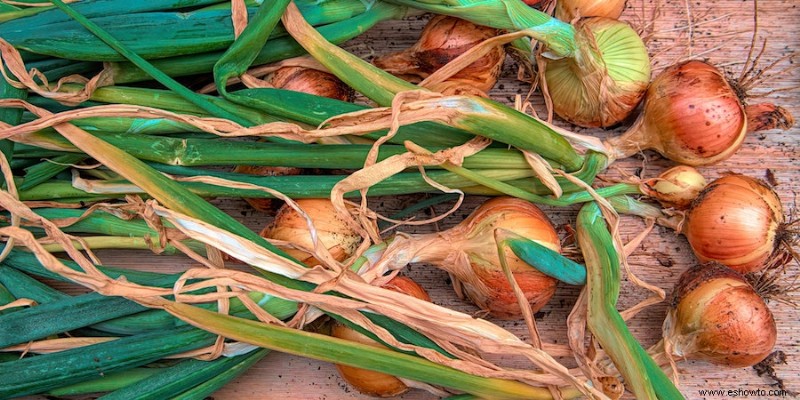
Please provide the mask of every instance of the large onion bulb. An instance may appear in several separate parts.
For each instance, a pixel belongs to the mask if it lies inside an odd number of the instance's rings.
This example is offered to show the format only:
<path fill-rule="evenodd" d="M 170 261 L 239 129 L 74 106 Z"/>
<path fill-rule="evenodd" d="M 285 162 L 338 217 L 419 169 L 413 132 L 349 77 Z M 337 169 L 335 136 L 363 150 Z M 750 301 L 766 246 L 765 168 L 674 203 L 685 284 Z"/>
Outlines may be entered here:
<path fill-rule="evenodd" d="M 777 332 L 773 315 L 760 295 L 750 286 L 742 275 L 722 265 L 712 264 L 694 266 L 682 274 L 673 292 L 671 306 L 663 326 L 663 334 L 667 348 L 673 355 L 690 359 L 699 359 L 719 365 L 734 367 L 751 366 L 761 361 L 771 353 L 777 338 Z"/>
<path fill-rule="evenodd" d="M 575 56 L 547 62 L 546 70 L 544 75 L 555 113 L 569 122 L 584 127 L 609 127 L 619 123 L 629 116 L 642 99 L 650 79 L 650 62 L 647 50 L 638 34 L 627 24 L 610 18 L 594 17 L 578 21 L 576 25 L 576 39 L 581 52 Z"/>
<path fill-rule="evenodd" d="M 702 262 L 715 261 L 743 273 L 753 272 L 764 268 L 771 257 L 779 247 L 783 233 L 784 216 L 780 199 L 772 189 L 760 180 L 742 175 L 732 174 L 718 179 L 711 183 L 701 193 L 692 205 L 686 216 L 683 231 L 696 255 Z"/>
<path fill-rule="evenodd" d="M 504 319 L 518 318 L 521 314 L 517 299 L 502 269 L 494 236 L 497 229 L 506 229 L 556 251 L 560 251 L 560 240 L 547 216 L 532 203 L 517 198 L 497 197 L 484 203 L 457 226 L 439 233 L 415 237 L 422 245 L 416 260 L 430 263 L 451 273 L 461 284 L 466 296 L 478 306 L 497 318 Z M 554 294 L 557 281 L 535 269 L 508 251 L 506 255 L 509 268 L 524 294 L 533 312 L 542 308 Z"/>

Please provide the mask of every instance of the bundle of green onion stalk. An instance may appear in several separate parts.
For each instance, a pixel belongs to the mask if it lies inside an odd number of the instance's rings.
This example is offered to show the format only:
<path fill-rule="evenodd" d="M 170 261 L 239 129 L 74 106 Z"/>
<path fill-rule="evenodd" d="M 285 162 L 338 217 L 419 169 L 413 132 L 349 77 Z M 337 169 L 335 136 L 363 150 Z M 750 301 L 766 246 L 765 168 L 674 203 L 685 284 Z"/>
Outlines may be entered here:
<path fill-rule="evenodd" d="M 0 5 L 0 48 L 5 76 L 0 110 L 4 182 L 0 203 L 4 211 L 0 234 L 7 241 L 0 259 L 0 337 L 0 398 L 45 394 L 55 396 L 103 392 L 103 398 L 204 398 L 241 374 L 273 350 L 385 373 L 461 398 L 537 399 L 614 397 L 610 387 L 621 382 L 639 398 L 682 398 L 673 383 L 630 333 L 616 308 L 619 292 L 619 248 L 601 214 L 614 211 L 664 218 L 663 213 L 623 196 L 643 193 L 638 184 L 593 187 L 596 176 L 622 155 L 606 142 L 578 136 L 491 99 L 464 95 L 444 96 L 390 75 L 337 46 L 382 22 L 430 12 L 452 16 L 507 32 L 496 40 L 529 52 L 534 46 L 552 60 L 548 80 L 563 80 L 562 62 L 579 76 L 604 76 L 596 82 L 585 78 L 585 95 L 601 103 L 610 92 L 617 100 L 567 116 L 560 102 L 556 113 L 581 126 L 611 126 L 625 119 L 640 102 L 651 73 L 646 49 L 630 26 L 614 21 L 573 26 L 514 0 L 479 1 L 387 0 L 280 0 L 274 1 L 162 0 L 139 2 L 88 0 L 69 4 L 56 0 L 50 6 Z M 577 221 L 579 241 L 587 266 L 567 262 L 534 241 L 517 237 L 497 243 L 500 255 L 506 245 L 521 259 L 557 279 L 586 286 L 587 327 L 616 367 L 611 385 L 584 369 L 568 369 L 536 343 L 528 343 L 491 322 L 383 289 L 378 285 L 397 265 L 377 274 L 364 269 L 384 244 L 379 231 L 364 221 L 372 214 L 352 202 L 371 196 L 444 192 L 466 195 L 506 195 L 556 207 L 585 203 Z M 360 242 L 350 259 L 337 260 L 314 244 L 315 265 L 306 265 L 208 201 L 222 197 L 297 199 L 330 198 L 337 216 L 355 231 Z M 331 73 L 369 100 L 359 104 L 252 83 L 254 67 L 277 62 L 304 64 Z M 205 266 L 169 275 L 105 266 L 79 250 L 119 248 L 187 255 Z M 318 318 L 335 320 L 384 345 L 377 347 L 326 336 L 307 327 Z M 301 168 L 300 175 L 257 176 L 229 170 L 234 166 Z M 71 296 L 40 283 L 41 278 L 76 283 L 91 290 L 86 294 Z M 524 357 L 528 368 L 508 368 L 487 360 L 496 357 Z M 220 268 L 228 257 L 252 266 L 250 272 Z M 215 94 L 198 94 L 196 82 L 215 84 Z M 571 266 L 563 270 L 546 265 L 549 261 Z"/>

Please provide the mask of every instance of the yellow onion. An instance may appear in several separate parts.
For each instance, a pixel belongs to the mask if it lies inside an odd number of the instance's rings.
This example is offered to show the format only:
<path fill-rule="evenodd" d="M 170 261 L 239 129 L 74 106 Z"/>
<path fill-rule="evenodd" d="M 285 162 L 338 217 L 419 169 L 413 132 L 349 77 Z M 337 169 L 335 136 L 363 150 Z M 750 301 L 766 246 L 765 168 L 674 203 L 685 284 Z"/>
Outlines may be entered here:
<path fill-rule="evenodd" d="M 643 181 L 640 186 L 641 192 L 660 202 L 663 206 L 678 209 L 684 209 L 689 207 L 692 202 L 706 186 L 706 180 L 695 168 L 687 166 L 676 166 L 664 172 L 656 178 Z"/>
<path fill-rule="evenodd" d="M 614 19 L 618 19 L 624 10 L 626 5 L 626 0 L 558 0 L 556 4 L 555 15 L 556 18 L 563 21 L 570 21 L 577 17 L 605 17 Z"/>
<path fill-rule="evenodd" d="M 298 175 L 302 174 L 303 169 L 292 167 L 279 167 L 261 166 L 239 165 L 234 168 L 233 172 L 252 175 L 265 176 L 275 176 Z M 243 198 L 250 206 L 259 211 L 271 211 L 273 204 L 272 199 L 268 198 Z"/>
<path fill-rule="evenodd" d="M 504 319 L 518 318 L 521 314 L 518 302 L 501 266 L 495 236 L 495 230 L 504 229 L 534 241 L 555 251 L 560 251 L 560 240 L 547 216 L 532 203 L 513 197 L 497 197 L 484 203 L 457 226 L 442 232 L 414 237 L 422 246 L 415 260 L 430 263 L 452 274 L 460 283 L 466 296 L 479 307 L 497 318 Z M 506 255 L 508 265 L 516 281 L 522 290 L 533 312 L 542 308 L 554 294 L 557 280 L 538 271 L 508 251 Z"/>
<path fill-rule="evenodd" d="M 335 364 L 341 377 L 360 392 L 371 396 L 382 397 L 389 397 L 399 395 L 407 391 L 409 386 L 396 377 L 382 373 L 343 365 Z M 414 281 L 407 277 L 397 276 L 384 285 L 386 289 L 418 298 L 427 301 L 431 301 L 426 291 Z M 369 345 L 376 347 L 384 347 L 383 345 L 360 333 L 338 322 L 332 328 L 331 335 L 338 338 Z"/>
<path fill-rule="evenodd" d="M 745 279 L 742 275 L 720 264 L 712 263 L 693 267 L 682 274 L 673 292 L 671 306 L 663 326 L 663 333 L 667 347 L 673 355 L 689 359 L 696 359 L 731 367 L 751 366 L 761 361 L 771 353 L 777 338 L 777 332 L 773 315 L 762 298 Z"/>
<path fill-rule="evenodd" d="M 581 53 L 576 56 L 547 62 L 544 76 L 555 113 L 570 123 L 585 127 L 609 127 L 619 123 L 629 116 L 642 99 L 650 79 L 650 63 L 647 50 L 638 34 L 627 24 L 610 18 L 595 17 L 579 20 L 576 25 L 576 40 Z"/>
<path fill-rule="evenodd" d="M 743 273 L 753 272 L 763 269 L 779 247 L 784 233 L 784 218 L 780 198 L 767 184 L 757 179 L 737 174 L 732 174 L 718 179 L 707 186 L 693 203 L 686 215 L 683 231 L 698 259 L 703 262 L 715 261 Z"/>
<path fill-rule="evenodd" d="M 347 223 L 336 211 L 330 199 L 300 199 L 295 202 L 311 220 L 316 231 L 317 239 L 331 254 L 338 261 L 342 261 L 351 256 L 362 242 L 362 237 L 350 227 Z M 305 218 L 299 213 L 285 203 L 279 210 L 274 220 L 261 231 L 260 235 L 266 238 L 284 241 L 306 249 L 314 249 L 314 243 Z M 279 246 L 287 253 L 304 264 L 310 266 L 320 265 L 319 261 L 309 252 L 288 246 Z"/>
<path fill-rule="evenodd" d="M 607 141 L 617 154 L 612 157 L 617 159 L 627 157 L 644 149 L 652 149 L 674 161 L 691 166 L 708 165 L 728 158 L 738 150 L 747 132 L 747 120 L 744 108 L 736 92 L 717 68 L 702 61 L 689 61 L 668 67 L 654 79 L 647 91 L 642 113 L 627 133 Z"/>
<path fill-rule="evenodd" d="M 354 90 L 348 86 L 334 75 L 326 72 L 311 68 L 293 66 L 281 67 L 273 73 L 269 79 L 270 83 L 277 88 L 311 94 L 324 97 L 346 101 L 352 101 L 354 97 Z"/>
<path fill-rule="evenodd" d="M 418 82 L 427 77 L 457 57 L 481 42 L 497 35 L 499 30 L 474 24 L 468 21 L 448 16 L 439 15 L 431 19 L 423 30 L 419 39 L 411 48 L 376 58 L 373 62 L 376 66 L 390 73 L 412 82 Z M 503 46 L 496 46 L 487 54 L 466 67 L 447 80 L 456 83 L 430 88 L 448 95 L 456 94 L 453 89 L 460 89 L 461 93 L 472 94 L 468 88 L 478 89 L 476 93 L 484 96 L 495 84 L 501 71 L 506 54 Z"/>

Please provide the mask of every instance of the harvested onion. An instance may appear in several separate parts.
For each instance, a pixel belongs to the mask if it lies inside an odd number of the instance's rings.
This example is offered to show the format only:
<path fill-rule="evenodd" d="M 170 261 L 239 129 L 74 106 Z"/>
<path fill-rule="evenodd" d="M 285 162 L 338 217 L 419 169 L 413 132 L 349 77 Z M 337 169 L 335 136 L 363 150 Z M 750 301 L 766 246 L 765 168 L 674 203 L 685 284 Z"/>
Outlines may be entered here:
<path fill-rule="evenodd" d="M 497 197 L 484 203 L 457 226 L 439 233 L 414 236 L 418 251 L 413 259 L 418 262 L 427 262 L 452 274 L 460 283 L 466 296 L 478 306 L 497 318 L 505 319 L 518 318 L 521 314 L 518 302 L 502 269 L 494 236 L 497 229 L 504 229 L 534 241 L 555 251 L 560 251 L 559 237 L 546 215 L 532 203 L 520 199 L 508 197 Z M 516 281 L 522 290 L 533 312 L 542 308 L 554 294 L 557 280 L 540 272 L 518 258 L 509 251 L 506 255 L 508 265 Z"/>
<path fill-rule="evenodd" d="M 311 94 L 349 102 L 353 100 L 355 94 L 353 89 L 348 86 L 334 75 L 327 72 L 311 68 L 292 66 L 288 66 L 280 68 L 274 72 L 268 80 L 270 84 L 277 88 Z"/>
<path fill-rule="evenodd" d="M 664 172 L 656 178 L 643 181 L 640 186 L 642 193 L 660 202 L 663 206 L 678 209 L 684 209 L 689 207 L 692 202 L 706 186 L 706 180 L 695 168 L 687 166 L 676 166 Z"/>
<path fill-rule="evenodd" d="M 694 266 L 682 274 L 673 292 L 671 306 L 663 325 L 663 333 L 667 349 L 674 355 L 682 358 L 703 360 L 719 365 L 738 367 L 751 366 L 761 361 L 770 354 L 777 339 L 777 330 L 772 314 L 762 298 L 747 282 L 742 275 L 720 264 L 712 264 Z"/>
<path fill-rule="evenodd" d="M 556 18 L 563 21 L 570 21 L 577 17 L 602 17 L 618 19 L 624 10 L 626 5 L 626 0 L 558 0 L 556 4 L 555 15 Z"/>
<path fill-rule="evenodd" d="M 404 382 L 393 376 L 377 372 L 343 365 L 335 364 L 341 377 L 360 392 L 368 395 L 380 397 L 389 397 L 399 395 L 407 391 L 408 387 Z M 412 296 L 422 300 L 431 301 L 426 291 L 414 281 L 406 277 L 397 276 L 384 285 L 386 289 Z M 383 345 L 356 331 L 340 323 L 335 323 L 332 328 L 331 335 L 338 338 L 382 348 Z"/>
<path fill-rule="evenodd" d="M 347 223 L 336 211 L 330 199 L 300 199 L 295 202 L 312 221 L 318 241 L 328 250 L 336 261 L 342 261 L 351 256 L 362 241 L 362 237 L 350 227 Z M 311 252 L 314 248 L 314 242 L 306 220 L 302 215 L 285 203 L 278 212 L 274 220 L 261 231 L 260 235 L 266 238 L 284 241 L 287 245 L 279 245 L 286 253 L 309 266 L 319 265 L 320 261 Z"/>
<path fill-rule="evenodd" d="M 686 216 L 683 231 L 698 259 L 703 262 L 715 261 L 743 273 L 753 272 L 764 268 L 779 248 L 784 234 L 784 217 L 780 198 L 767 184 L 757 179 L 737 174 L 732 174 L 718 179 L 707 186 L 692 205 Z"/>
<path fill-rule="evenodd" d="M 650 62 L 647 50 L 638 34 L 627 24 L 610 18 L 594 17 L 578 21 L 576 25 L 576 40 L 579 44 L 578 48 L 583 50 L 579 56 L 561 59 L 547 62 L 544 76 L 555 113 L 569 122 L 584 127 L 609 127 L 619 123 L 629 116 L 642 99 L 650 79 Z"/>
<path fill-rule="evenodd" d="M 423 30 L 419 39 L 411 48 L 376 58 L 373 63 L 378 67 L 390 73 L 412 82 L 418 82 L 427 77 L 463 53 L 481 42 L 497 35 L 499 30 L 478 25 L 453 17 L 439 15 L 431 19 Z M 450 95 L 462 94 L 486 96 L 487 92 L 493 88 L 499 76 L 506 54 L 503 46 L 496 46 L 487 54 L 466 67 L 445 81 L 429 89 Z"/>

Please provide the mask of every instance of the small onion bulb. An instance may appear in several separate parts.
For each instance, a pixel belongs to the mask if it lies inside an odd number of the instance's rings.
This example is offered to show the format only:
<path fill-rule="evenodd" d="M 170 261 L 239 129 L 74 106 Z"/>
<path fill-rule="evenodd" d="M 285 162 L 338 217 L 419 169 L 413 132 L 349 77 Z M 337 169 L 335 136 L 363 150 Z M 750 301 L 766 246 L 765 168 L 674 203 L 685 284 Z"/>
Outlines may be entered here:
<path fill-rule="evenodd" d="M 570 21 L 577 17 L 602 17 L 618 19 L 624 10 L 626 5 L 627 0 L 558 0 L 556 4 L 555 15 L 556 18 L 563 21 Z"/>
<path fill-rule="evenodd" d="M 779 247 L 784 229 L 784 218 L 780 198 L 769 186 L 757 179 L 737 174 L 732 174 L 715 180 L 702 191 L 687 213 L 683 231 L 698 259 L 703 262 L 714 261 L 727 266 L 741 273 L 747 273 L 762 270 Z"/>
<path fill-rule="evenodd" d="M 771 353 L 777 339 L 777 330 L 773 316 L 763 299 L 747 282 L 742 275 L 720 264 L 712 264 L 694 266 L 682 274 L 673 292 L 671 306 L 663 325 L 663 333 L 667 349 L 675 356 L 706 361 L 714 364 L 732 367 L 742 367 L 751 366 L 761 361 Z"/>
<path fill-rule="evenodd" d="M 313 224 L 319 241 L 331 254 L 335 260 L 342 261 L 354 254 L 362 240 L 361 236 L 339 215 L 330 199 L 299 199 L 295 202 L 308 216 Z M 299 213 L 288 205 L 284 204 L 279 210 L 273 221 L 261 231 L 260 235 L 266 238 L 284 241 L 288 244 L 279 246 L 288 254 L 306 265 L 311 266 L 319 265 L 320 261 L 312 254 L 302 249 L 314 249 L 314 243 L 305 218 Z"/>
<path fill-rule="evenodd" d="M 499 319 L 517 319 L 521 314 L 518 302 L 501 266 L 494 234 L 496 229 L 504 229 L 534 241 L 555 251 L 560 251 L 560 240 L 548 217 L 532 203 L 517 198 L 498 197 L 485 202 L 457 226 L 439 233 L 414 237 L 421 245 L 415 260 L 430 263 L 452 274 L 460 283 L 466 296 L 479 307 Z M 517 257 L 512 252 L 506 251 L 507 263 L 516 281 L 522 290 L 533 312 L 542 308 L 554 294 L 557 280 L 538 271 Z"/>
<path fill-rule="evenodd" d="M 336 364 L 337 369 L 341 377 L 360 392 L 367 395 L 379 397 L 389 397 L 399 395 L 407 391 L 408 387 L 403 381 L 391 375 L 344 365 Z M 418 298 L 427 301 L 431 301 L 426 291 L 414 281 L 406 277 L 397 276 L 384 285 L 386 289 Z M 383 345 L 360 333 L 338 322 L 332 326 L 331 335 L 338 338 L 382 348 Z"/>
<path fill-rule="evenodd" d="M 638 34 L 626 23 L 609 18 L 593 17 L 578 21 L 575 26 L 579 52 L 576 56 L 547 62 L 544 75 L 555 114 L 573 124 L 584 127 L 609 127 L 620 123 L 631 114 L 643 97 L 650 79 L 650 62 L 647 49 Z"/>
<path fill-rule="evenodd" d="M 273 73 L 267 81 L 276 88 L 306 93 L 315 95 L 349 102 L 353 100 L 355 96 L 355 91 L 334 75 L 330 73 L 312 68 L 293 66 L 288 66 L 280 68 Z"/>
<path fill-rule="evenodd" d="M 641 191 L 646 195 L 659 201 L 663 206 L 678 209 L 686 209 L 705 187 L 707 183 L 704 177 L 695 168 L 687 166 L 676 166 L 664 172 L 656 178 L 643 181 L 640 186 Z"/>

